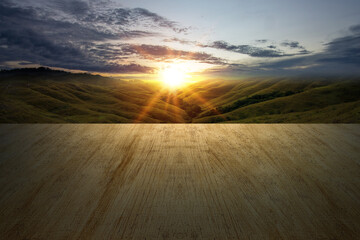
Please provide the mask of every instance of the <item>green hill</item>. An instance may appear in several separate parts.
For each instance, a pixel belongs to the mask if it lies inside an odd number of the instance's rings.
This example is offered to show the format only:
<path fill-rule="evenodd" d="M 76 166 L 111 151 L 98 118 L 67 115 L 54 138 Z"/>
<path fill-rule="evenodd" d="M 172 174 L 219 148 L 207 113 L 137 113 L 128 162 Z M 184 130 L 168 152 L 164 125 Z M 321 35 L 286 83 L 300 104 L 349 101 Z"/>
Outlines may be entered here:
<path fill-rule="evenodd" d="M 360 123 L 360 78 L 253 78 L 238 80 L 210 80 L 198 82 L 176 92 L 165 91 L 159 83 L 147 81 L 127 81 L 83 73 L 77 74 L 43 68 L 37 69 L 20 69 L 0 72 L 0 123 L 58 123 L 67 122 L 90 123 L 108 123 L 153 122 L 157 123 L 184 122 L 204 123 L 221 122 L 266 122 L 331 123 Z"/>
<path fill-rule="evenodd" d="M 167 104 L 159 98 L 152 100 L 159 90 L 159 86 L 155 84 L 138 81 L 125 81 L 86 74 L 73 74 L 62 72 L 53 72 L 37 74 L 28 69 L 29 72 L 12 74 L 1 74 L 0 87 L 0 121 L 19 123 L 26 122 L 30 123 L 59 122 L 80 122 L 101 123 L 118 122 L 122 123 L 133 122 L 188 122 L 190 119 L 184 110 L 171 104 Z M 148 111 L 147 106 L 151 101 L 153 106 Z"/>
<path fill-rule="evenodd" d="M 360 122 L 360 112 L 358 107 L 360 99 L 360 79 L 355 78 L 351 79 L 302 79 L 298 78 L 284 79 L 253 79 L 231 82 L 232 89 L 225 93 L 222 93 L 217 97 L 206 100 L 212 105 L 206 108 L 193 122 L 296 122 L 300 123 L 319 122 L 327 123 L 332 122 Z"/>

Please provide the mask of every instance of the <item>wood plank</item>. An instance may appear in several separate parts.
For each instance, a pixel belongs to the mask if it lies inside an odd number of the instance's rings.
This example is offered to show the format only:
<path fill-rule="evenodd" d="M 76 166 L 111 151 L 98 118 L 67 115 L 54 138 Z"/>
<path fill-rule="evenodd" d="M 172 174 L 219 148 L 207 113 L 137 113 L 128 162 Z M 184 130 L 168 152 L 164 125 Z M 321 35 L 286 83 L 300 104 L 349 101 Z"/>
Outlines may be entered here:
<path fill-rule="evenodd" d="M 135 124 L 27 124 L 21 125 L 0 125 L 0 239 L 236 239 L 354 239 L 360 235 L 360 125 L 291 124 Z"/>

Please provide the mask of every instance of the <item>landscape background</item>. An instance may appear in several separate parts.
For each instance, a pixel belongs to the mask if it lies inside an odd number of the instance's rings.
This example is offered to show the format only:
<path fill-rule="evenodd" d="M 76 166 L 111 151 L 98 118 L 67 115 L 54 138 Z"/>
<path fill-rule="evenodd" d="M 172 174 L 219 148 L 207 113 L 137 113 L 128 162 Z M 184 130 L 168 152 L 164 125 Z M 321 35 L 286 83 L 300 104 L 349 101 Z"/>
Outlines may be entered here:
<path fill-rule="evenodd" d="M 230 0 L 223 2 L 215 0 L 197 1 L 91 0 L 1 0 L 0 5 L 0 123 L 236 123 L 359 123 L 360 77 L 360 4 L 359 0 L 297 1 L 275 0 L 271 1 L 259 0 L 250 1 Z"/>
<path fill-rule="evenodd" d="M 360 77 L 254 77 L 235 80 L 205 80 L 193 83 L 184 88 L 173 90 L 166 89 L 161 82 L 154 81 L 126 80 L 83 73 L 72 73 L 44 68 L 19 69 L 0 72 L 0 123 L 131 123 L 137 122 L 150 123 L 230 123 L 238 122 L 249 123 L 360 123 Z"/>
<path fill-rule="evenodd" d="M 0 0 L 0 240 L 135 239 L 324 239 L 360 239 L 360 0 L 354 0 L 195 0 Z"/>

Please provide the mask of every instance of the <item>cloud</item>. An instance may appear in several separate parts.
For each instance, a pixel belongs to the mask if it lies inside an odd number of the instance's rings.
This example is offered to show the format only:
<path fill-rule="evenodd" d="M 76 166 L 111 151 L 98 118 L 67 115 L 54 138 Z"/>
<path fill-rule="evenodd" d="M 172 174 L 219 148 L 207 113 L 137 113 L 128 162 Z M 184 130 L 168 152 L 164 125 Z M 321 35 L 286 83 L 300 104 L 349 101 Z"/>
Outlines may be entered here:
<path fill-rule="evenodd" d="M 283 46 L 288 47 L 294 49 L 306 49 L 303 46 L 302 47 L 298 41 L 285 41 L 280 44 Z"/>
<path fill-rule="evenodd" d="M 90 7 L 88 3 L 88 2 L 83 1 L 79 0 L 58 0 L 54 1 L 54 5 L 55 5 L 64 12 L 76 15 L 81 15 L 85 14 L 90 11 Z"/>
<path fill-rule="evenodd" d="M 359 34 L 360 32 L 360 24 L 356 25 L 354 25 L 349 28 L 349 30 L 355 34 Z"/>
<path fill-rule="evenodd" d="M 190 51 L 176 50 L 165 46 L 153 45 L 149 45 L 144 44 L 140 45 L 123 45 L 121 48 L 124 53 L 131 54 L 136 54 L 142 57 L 142 58 L 149 59 L 157 61 L 163 61 L 177 59 L 188 60 L 192 60 L 204 63 L 220 65 L 226 64 L 226 61 L 224 59 L 218 58 L 206 53 L 202 52 L 194 52 Z"/>
<path fill-rule="evenodd" d="M 349 28 L 349 33 L 345 36 L 337 38 L 325 44 L 325 48 L 322 52 L 311 54 L 304 56 L 300 56 L 289 59 L 259 63 L 253 66 L 248 66 L 247 68 L 235 66 L 224 70 L 235 73 L 240 72 L 244 72 L 262 74 L 298 74 L 332 75 L 336 74 L 344 76 L 349 75 L 360 74 L 360 23 L 359 25 L 355 25 Z M 289 47 L 300 48 L 301 50 L 301 46 L 297 42 L 289 43 Z M 307 52 L 304 48 L 302 51 Z"/>
<path fill-rule="evenodd" d="M 67 43 L 60 45 L 47 40 L 47 39 L 35 32 L 30 30 L 24 31 L 9 30 L 0 32 L 0 39 L 1 45 L 6 45 L 6 48 L 1 49 L 0 62 L 5 62 L 18 59 L 22 59 L 30 62 L 53 67 L 58 67 L 77 70 L 84 70 L 86 71 L 120 73 L 125 72 L 135 72 L 150 73 L 154 70 L 149 67 L 142 66 L 135 64 L 118 64 L 110 62 L 111 58 L 117 59 L 114 52 L 107 55 L 103 52 L 94 52 L 90 49 L 95 46 L 90 44 L 80 46 L 76 44 Z"/>
<path fill-rule="evenodd" d="M 98 68 L 96 69 L 94 66 L 93 71 L 101 72 L 105 72 L 103 71 L 110 73 L 153 73 L 154 71 L 154 69 L 150 67 L 144 66 L 137 64 L 129 64 L 125 65 L 115 64 L 108 64 L 104 67 Z"/>
<path fill-rule="evenodd" d="M 270 40 L 264 39 L 258 39 L 260 40 L 255 40 L 255 42 L 262 43 L 266 43 Z"/>
<path fill-rule="evenodd" d="M 360 25 L 355 25 L 349 28 L 350 31 L 348 35 L 341 37 L 335 39 L 325 44 L 325 49 L 322 53 L 315 54 L 309 57 L 299 58 L 299 61 L 303 62 L 312 63 L 316 63 L 320 65 L 325 65 L 328 63 L 333 63 L 339 65 L 351 65 L 360 68 Z"/>
<path fill-rule="evenodd" d="M 77 16 L 77 21 L 93 24 L 98 29 L 106 29 L 106 31 L 111 32 L 123 31 L 124 29 L 139 28 L 146 28 L 150 31 L 155 29 L 157 30 L 162 28 L 171 30 L 177 33 L 184 33 L 188 31 L 190 27 L 181 27 L 177 22 L 169 20 L 161 16 L 146 9 L 142 8 L 136 8 L 132 9 L 128 8 L 112 8 L 101 11 L 89 11 L 86 15 L 82 16 Z"/>
<path fill-rule="evenodd" d="M 210 44 L 204 45 L 202 45 L 202 47 L 219 49 L 234 52 L 248 55 L 253 57 L 270 58 L 284 57 L 289 56 L 293 56 L 297 54 L 291 54 L 285 53 L 279 50 L 262 48 L 249 45 L 233 45 L 228 43 L 224 41 L 215 41 Z"/>
<path fill-rule="evenodd" d="M 184 45 L 200 45 L 200 43 L 196 41 L 187 40 L 185 39 L 181 39 L 174 37 L 172 38 L 168 38 L 163 40 L 163 42 L 176 42 L 180 43 Z"/>
<path fill-rule="evenodd" d="M 12 0 L 14 1 L 2 0 L 0 4 L 0 56 L 0 62 L 17 61 L 27 61 L 37 64 L 49 66 L 89 71 L 110 72 L 137 72 L 152 72 L 153 68 L 134 64 L 121 64 L 121 60 L 127 58 L 127 54 L 113 46 L 104 44 L 109 41 L 117 41 L 162 35 L 154 31 L 165 29 L 179 33 L 184 32 L 188 29 L 180 27 L 178 23 L 169 20 L 157 14 L 141 8 L 130 9 L 110 6 L 108 2 L 71 0 L 35 1 L 30 4 L 27 0 L 22 1 Z M 103 4 L 102 8 L 98 8 L 96 4 Z"/>
<path fill-rule="evenodd" d="M 297 48 L 301 51 L 294 53 L 286 53 L 280 50 L 274 45 L 270 45 L 265 48 L 255 46 L 247 45 L 234 45 L 230 44 L 225 41 L 215 41 L 207 44 L 203 44 L 199 42 L 183 39 L 176 38 L 175 37 L 162 40 L 165 42 L 176 42 L 180 43 L 184 45 L 193 45 L 204 48 L 212 48 L 229 51 L 248 55 L 252 57 L 263 58 L 273 58 L 286 57 L 307 54 L 311 53 L 304 48 L 305 47 L 300 46 L 298 42 L 284 42 L 280 45 L 285 46 L 289 46 L 292 48 Z M 266 39 L 254 40 L 259 43 L 267 43 L 270 41 Z"/>
<path fill-rule="evenodd" d="M 325 43 L 326 49 L 322 57 L 317 60 L 320 62 L 329 62 L 343 64 L 351 64 L 360 67 L 360 23 L 359 25 L 355 25 L 349 28 L 350 34 L 346 36 L 335 39 L 326 44 Z"/>
<path fill-rule="evenodd" d="M 109 0 L 3 0 L 4 4 L 10 5 L 25 9 L 38 9 L 44 17 L 50 18 L 64 21 L 75 22 L 92 27 L 99 27 L 98 30 L 103 29 L 107 31 L 117 31 L 120 29 L 135 27 L 154 28 L 166 28 L 174 31 L 178 33 L 187 32 L 191 27 L 182 27 L 179 23 L 175 22 L 148 10 L 143 8 L 126 8 Z"/>
<path fill-rule="evenodd" d="M 189 31 L 189 27 L 179 27 L 177 23 L 175 21 L 171 21 L 155 13 L 151 12 L 146 9 L 142 8 L 136 8 L 132 10 L 129 12 L 133 14 L 136 16 L 140 19 L 147 18 L 162 27 L 169 28 L 178 33 L 185 32 Z"/>
<path fill-rule="evenodd" d="M 0 5 L 0 63 L 19 61 L 48 66 L 88 71 L 103 72 L 136 72 L 149 73 L 154 71 L 153 67 L 142 66 L 136 63 L 136 59 L 140 59 L 144 62 L 157 61 L 170 61 L 176 59 L 183 59 L 216 65 L 231 71 L 286 73 L 290 72 L 301 73 L 325 72 L 360 73 L 360 24 L 350 27 L 347 35 L 335 39 L 325 44 L 324 51 L 317 53 L 311 53 L 301 44 L 297 41 L 283 41 L 278 43 L 265 39 L 258 39 L 254 45 L 244 44 L 232 44 L 225 41 L 214 41 L 207 43 L 201 43 L 196 40 L 180 38 L 190 29 L 144 8 L 126 8 L 115 4 L 108 0 L 1 0 Z M 257 63 L 245 65 L 237 64 L 204 52 L 210 48 L 247 55 L 256 58 Z M 202 49 L 201 51 L 187 51 L 175 49 L 165 46 L 145 44 L 133 44 L 125 43 L 133 39 L 137 42 L 146 37 L 153 37 L 168 43 L 175 42 L 185 45 L 192 45 Z M 166 37 L 173 34 L 172 38 Z"/>

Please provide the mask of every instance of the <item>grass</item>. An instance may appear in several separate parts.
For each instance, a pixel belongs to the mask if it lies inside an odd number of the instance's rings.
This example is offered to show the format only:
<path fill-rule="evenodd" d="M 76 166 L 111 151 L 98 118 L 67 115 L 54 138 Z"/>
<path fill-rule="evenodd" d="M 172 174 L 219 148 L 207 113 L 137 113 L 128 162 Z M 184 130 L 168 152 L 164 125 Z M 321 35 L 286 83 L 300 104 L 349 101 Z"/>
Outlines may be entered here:
<path fill-rule="evenodd" d="M 169 123 L 178 122 L 213 123 L 217 122 L 272 123 L 282 122 L 289 123 L 360 123 L 360 78 L 251 78 L 244 80 L 209 80 L 195 83 L 175 93 L 165 92 L 160 93 L 161 85 L 152 82 L 140 81 L 126 81 L 87 74 L 75 74 L 45 69 L 30 69 L 26 70 L 1 71 L 0 76 L 0 123 L 61 123 L 65 122 L 82 123 L 119 123 L 142 122 Z"/>

